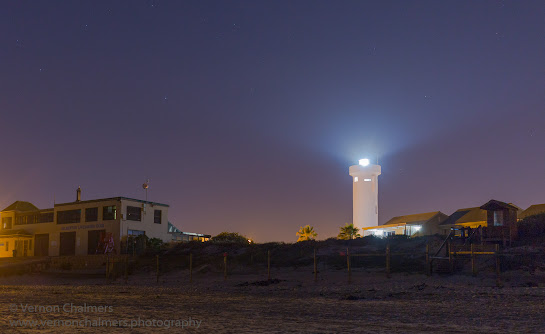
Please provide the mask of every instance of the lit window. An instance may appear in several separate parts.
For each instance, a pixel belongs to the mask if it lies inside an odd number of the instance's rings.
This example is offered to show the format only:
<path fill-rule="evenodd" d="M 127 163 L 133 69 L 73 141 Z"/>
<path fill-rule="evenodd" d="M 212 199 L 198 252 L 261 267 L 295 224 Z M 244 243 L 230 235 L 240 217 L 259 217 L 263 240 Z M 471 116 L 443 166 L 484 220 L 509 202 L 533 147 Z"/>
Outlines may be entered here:
<path fill-rule="evenodd" d="M 116 218 L 116 206 L 114 205 L 112 206 L 104 206 L 103 209 L 103 216 L 102 220 L 115 220 Z"/>
<path fill-rule="evenodd" d="M 358 182 L 358 177 L 354 177 L 354 182 Z"/>
<path fill-rule="evenodd" d="M 2 224 L 4 229 L 11 229 L 12 227 L 12 217 L 3 217 L 2 220 Z M 17 224 L 17 221 L 16 222 Z"/>
<path fill-rule="evenodd" d="M 145 235 L 145 231 L 139 230 L 134 230 L 128 229 L 127 234 L 130 236 L 134 236 Z"/>
<path fill-rule="evenodd" d="M 370 182 L 373 180 L 368 178 L 363 180 L 366 182 Z"/>
<path fill-rule="evenodd" d="M 501 211 L 494 211 L 493 218 L 494 216 L 494 226 L 503 226 L 503 212 Z"/>

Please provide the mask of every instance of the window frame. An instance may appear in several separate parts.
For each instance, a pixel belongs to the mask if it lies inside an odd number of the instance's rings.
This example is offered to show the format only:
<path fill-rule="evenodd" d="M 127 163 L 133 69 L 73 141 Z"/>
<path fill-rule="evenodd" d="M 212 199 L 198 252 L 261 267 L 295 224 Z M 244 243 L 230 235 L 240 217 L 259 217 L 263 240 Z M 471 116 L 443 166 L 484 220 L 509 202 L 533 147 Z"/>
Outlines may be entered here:
<path fill-rule="evenodd" d="M 54 211 L 50 211 L 46 212 L 41 212 L 37 215 L 36 222 L 37 223 L 51 223 L 55 221 Z M 44 219 L 46 218 L 51 218 L 49 219 Z"/>
<path fill-rule="evenodd" d="M 81 209 L 71 209 L 73 210 L 69 210 L 57 211 L 57 225 L 72 224 L 82 223 L 81 222 L 82 218 L 82 214 Z M 74 213 L 73 217 L 69 217 L 68 221 L 64 221 L 65 216 L 65 212 L 68 217 L 68 212 L 72 212 L 73 213 L 78 212 L 78 216 L 79 218 L 77 222 L 75 218 L 76 216 Z M 60 222 L 60 218 L 62 218 L 64 222 Z"/>
<path fill-rule="evenodd" d="M 94 222 L 98 221 L 98 207 L 92 207 L 88 208 L 85 208 L 85 222 Z M 93 211 L 91 210 L 95 210 L 96 214 L 93 216 L 91 216 L 87 213 L 89 212 Z"/>
<path fill-rule="evenodd" d="M 161 224 L 162 222 L 162 210 L 158 209 L 155 209 L 154 212 L 154 224 Z M 157 217 L 157 213 L 159 213 L 159 214 Z M 158 222 L 157 223 L 157 218 L 158 218 Z"/>
<path fill-rule="evenodd" d="M 126 209 L 126 220 L 133 221 L 142 221 L 142 208 L 138 206 L 127 206 Z M 129 210 L 131 210 L 134 212 L 129 212 Z"/>
<path fill-rule="evenodd" d="M 115 205 L 112 205 L 108 206 L 103 206 L 102 209 L 102 220 L 116 220 L 117 218 L 117 206 Z M 113 208 L 113 209 L 110 213 L 108 210 L 109 208 Z M 112 217 L 114 218 L 109 218 Z"/>
<path fill-rule="evenodd" d="M 13 217 L 2 217 L 2 229 L 12 229 L 13 227 Z M 9 227 L 6 227 L 6 225 L 9 220 Z"/>

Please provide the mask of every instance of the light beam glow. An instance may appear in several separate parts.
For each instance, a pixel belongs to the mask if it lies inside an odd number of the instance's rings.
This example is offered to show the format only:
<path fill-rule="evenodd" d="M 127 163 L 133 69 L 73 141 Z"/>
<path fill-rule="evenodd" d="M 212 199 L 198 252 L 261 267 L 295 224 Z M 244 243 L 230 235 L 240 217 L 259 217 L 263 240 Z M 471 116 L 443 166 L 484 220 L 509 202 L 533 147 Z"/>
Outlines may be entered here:
<path fill-rule="evenodd" d="M 360 159 L 359 161 L 359 165 L 364 166 L 368 166 L 370 162 L 369 159 Z"/>

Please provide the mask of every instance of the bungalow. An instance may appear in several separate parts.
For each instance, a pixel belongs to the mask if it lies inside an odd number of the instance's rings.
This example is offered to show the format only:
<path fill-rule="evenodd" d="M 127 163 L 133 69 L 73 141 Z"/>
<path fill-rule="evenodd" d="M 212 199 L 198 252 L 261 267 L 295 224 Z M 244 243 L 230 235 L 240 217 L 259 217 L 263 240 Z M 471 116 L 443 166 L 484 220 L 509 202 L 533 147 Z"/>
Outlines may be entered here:
<path fill-rule="evenodd" d="M 456 211 L 452 214 L 445 220 L 439 226 L 442 234 L 446 235 L 450 233 L 452 227 L 462 227 L 477 228 L 480 226 L 487 227 L 487 211 L 478 207 L 468 208 L 460 209 Z"/>
<path fill-rule="evenodd" d="M 479 208 L 483 209 L 487 211 L 487 226 L 516 226 L 517 218 L 520 208 L 510 203 L 507 203 L 495 200 L 491 200 Z"/>
<path fill-rule="evenodd" d="M 176 242 L 180 242 L 199 241 L 203 242 L 208 241 L 210 240 L 211 236 L 206 234 L 187 232 L 184 232 L 180 230 L 170 222 L 168 222 L 168 232 L 171 236 L 171 241 Z"/>
<path fill-rule="evenodd" d="M 495 200 L 491 200 L 480 207 L 487 211 L 487 226 L 485 238 L 489 241 L 503 241 L 504 246 L 508 238 L 510 243 L 518 237 L 517 219 L 518 213 L 521 209 L 515 205 Z"/>
<path fill-rule="evenodd" d="M 535 205 L 532 205 L 525 210 L 522 211 L 518 216 L 519 220 L 521 220 L 527 217 L 539 214 L 544 214 L 545 212 L 545 204 L 539 204 Z"/>
<path fill-rule="evenodd" d="M 386 236 L 395 235 L 405 235 L 410 236 L 439 234 L 439 223 L 448 218 L 448 216 L 439 211 L 434 212 L 422 213 L 395 217 L 383 224 L 375 227 L 371 227 L 363 228 L 364 232 L 364 235 Z"/>

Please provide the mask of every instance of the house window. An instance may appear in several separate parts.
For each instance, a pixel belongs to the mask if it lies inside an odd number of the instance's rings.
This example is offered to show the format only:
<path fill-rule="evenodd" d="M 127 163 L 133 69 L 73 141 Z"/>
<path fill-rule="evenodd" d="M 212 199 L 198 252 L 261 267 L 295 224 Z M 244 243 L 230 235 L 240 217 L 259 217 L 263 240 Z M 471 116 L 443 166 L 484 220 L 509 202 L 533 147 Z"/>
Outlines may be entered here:
<path fill-rule="evenodd" d="M 139 207 L 127 206 L 127 220 L 136 221 L 141 221 L 141 208 Z"/>
<path fill-rule="evenodd" d="M 154 210 L 154 223 L 157 224 L 161 224 L 162 216 L 162 210 Z"/>
<path fill-rule="evenodd" d="M 2 223 L 3 229 L 11 229 L 12 227 L 12 217 L 5 217 L 3 218 L 2 219 Z"/>
<path fill-rule="evenodd" d="M 36 220 L 37 216 L 35 215 L 26 215 L 22 216 L 19 216 L 17 220 L 16 218 L 16 222 L 15 225 L 21 225 L 32 224 L 36 223 Z"/>
<path fill-rule="evenodd" d="M 40 213 L 38 216 L 38 223 L 46 223 L 53 222 L 54 220 L 54 212 L 48 212 L 44 213 Z"/>
<path fill-rule="evenodd" d="M 494 211 L 494 226 L 503 226 L 503 212 L 501 211 Z"/>
<path fill-rule="evenodd" d="M 81 209 L 75 209 L 77 210 L 58 211 L 57 214 L 57 224 L 67 224 L 80 223 L 81 221 Z"/>
<path fill-rule="evenodd" d="M 363 180 L 365 181 L 363 182 L 370 182 L 373 180 L 369 178 L 367 178 Z"/>
<path fill-rule="evenodd" d="M 128 231 L 128 235 L 130 236 L 134 236 L 145 235 L 145 231 L 139 230 L 133 230 L 129 229 Z"/>
<path fill-rule="evenodd" d="M 117 218 L 116 215 L 116 206 L 114 205 L 112 206 L 107 206 L 103 207 L 103 220 L 114 220 Z"/>
<path fill-rule="evenodd" d="M 358 177 L 354 177 L 354 182 L 358 182 Z"/>
<path fill-rule="evenodd" d="M 85 211 L 85 221 L 88 222 L 93 222 L 98 220 L 98 207 L 94 207 L 96 208 L 86 208 Z"/>

